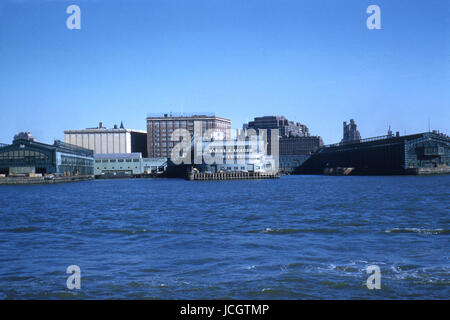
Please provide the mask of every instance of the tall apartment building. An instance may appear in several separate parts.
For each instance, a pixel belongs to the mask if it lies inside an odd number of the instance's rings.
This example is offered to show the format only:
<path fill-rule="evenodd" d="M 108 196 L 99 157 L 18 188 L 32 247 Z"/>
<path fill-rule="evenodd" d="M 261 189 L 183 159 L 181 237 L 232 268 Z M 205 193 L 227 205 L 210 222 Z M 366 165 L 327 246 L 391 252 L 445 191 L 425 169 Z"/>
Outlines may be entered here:
<path fill-rule="evenodd" d="M 357 130 L 357 126 L 353 118 L 348 125 L 345 120 L 343 123 L 343 137 L 342 142 L 344 143 L 356 141 L 360 141 L 361 137 L 359 131 Z"/>
<path fill-rule="evenodd" d="M 268 146 L 267 150 L 268 154 L 272 154 L 271 141 L 271 129 L 278 129 L 279 133 L 279 138 L 300 137 L 308 137 L 310 136 L 308 127 L 300 123 L 291 121 L 287 119 L 283 116 L 266 116 L 262 117 L 255 117 L 253 121 L 243 125 L 243 130 L 253 129 L 259 134 L 261 129 L 267 129 L 267 138 Z"/>
<path fill-rule="evenodd" d="M 122 123 L 119 128 L 116 124 L 113 128 L 108 128 L 104 127 L 102 122 L 100 122 L 98 127 L 79 130 L 64 130 L 65 142 L 85 148 L 93 150 L 95 154 L 106 154 L 129 153 L 141 152 L 143 157 L 147 157 L 147 146 L 146 148 L 147 135 L 146 131 L 125 129 Z"/>
<path fill-rule="evenodd" d="M 231 120 L 215 116 L 214 114 L 195 115 L 177 114 L 162 114 L 164 115 L 151 116 L 147 117 L 147 146 L 148 156 L 153 158 L 162 157 L 168 158 L 171 156 L 171 152 L 176 141 L 172 141 L 172 133 L 177 129 L 185 129 L 189 131 L 192 138 L 194 134 L 194 126 L 201 125 L 202 129 L 202 135 L 206 135 L 206 131 L 215 133 L 211 136 L 205 137 L 207 141 L 209 138 L 224 139 L 231 139 Z"/>
<path fill-rule="evenodd" d="M 290 121 L 283 116 L 265 116 L 263 117 L 255 117 L 254 121 L 250 121 L 248 124 L 244 124 L 244 129 L 254 129 L 258 132 L 258 129 L 267 129 L 270 135 L 270 129 L 279 129 L 279 137 L 290 137 L 288 136 L 300 137 L 309 136 L 309 130 L 306 125 L 296 122 Z"/>

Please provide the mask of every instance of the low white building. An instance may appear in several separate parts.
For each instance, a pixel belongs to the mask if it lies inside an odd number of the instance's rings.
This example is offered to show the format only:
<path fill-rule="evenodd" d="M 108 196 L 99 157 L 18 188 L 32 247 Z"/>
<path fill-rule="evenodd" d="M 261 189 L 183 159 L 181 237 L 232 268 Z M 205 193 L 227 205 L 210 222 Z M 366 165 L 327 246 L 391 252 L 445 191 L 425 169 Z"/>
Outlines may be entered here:
<path fill-rule="evenodd" d="M 163 173 L 167 164 L 167 158 L 142 158 L 142 153 L 121 153 L 119 154 L 96 154 L 94 157 L 94 172 L 95 176 L 102 176 L 106 177 L 111 176 L 134 176 L 146 174 Z"/>
<path fill-rule="evenodd" d="M 203 158 L 202 163 L 199 167 L 204 171 L 215 173 L 216 172 L 233 172 L 237 171 L 244 172 L 278 172 L 278 161 L 271 156 L 266 155 L 264 142 L 262 137 L 258 137 L 254 140 L 250 139 L 246 140 L 235 139 L 229 140 L 201 141 L 197 142 L 196 155 L 198 160 L 201 152 Z"/>

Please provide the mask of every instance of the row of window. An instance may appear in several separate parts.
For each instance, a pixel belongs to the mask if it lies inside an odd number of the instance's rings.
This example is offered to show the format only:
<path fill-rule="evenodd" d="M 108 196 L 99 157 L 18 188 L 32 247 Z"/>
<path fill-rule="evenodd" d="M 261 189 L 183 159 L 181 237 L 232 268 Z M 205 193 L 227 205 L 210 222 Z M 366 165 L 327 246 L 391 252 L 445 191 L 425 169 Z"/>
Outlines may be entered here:
<path fill-rule="evenodd" d="M 77 166 L 91 166 L 93 165 L 93 161 L 92 160 L 79 158 L 65 156 L 61 156 L 61 163 L 62 165 Z"/>
<path fill-rule="evenodd" d="M 95 172 L 93 172 L 93 167 L 85 166 L 76 166 L 64 165 L 60 165 L 62 166 L 58 166 L 58 170 L 59 174 L 63 175 L 64 174 L 69 174 L 74 175 L 78 174 L 79 175 L 91 175 Z"/>
<path fill-rule="evenodd" d="M 157 147 L 167 147 L 167 143 L 165 142 L 156 142 L 153 144 Z M 174 143 L 173 142 L 169 142 L 168 145 L 169 147 L 173 147 L 174 145 Z"/>
<path fill-rule="evenodd" d="M 186 127 L 187 125 L 192 126 L 194 125 L 194 120 L 183 120 L 163 121 L 153 121 L 149 123 L 149 126 L 158 127 Z M 215 123 L 220 123 L 220 122 L 213 120 L 195 120 L 196 121 L 201 121 L 203 126 L 208 126 L 212 127 Z"/>
<path fill-rule="evenodd" d="M 138 162 L 141 160 L 139 159 L 105 159 L 101 160 L 97 159 L 96 158 L 95 163 L 105 163 L 128 162 Z"/>
<path fill-rule="evenodd" d="M 128 166 L 128 167 L 124 169 L 133 169 L 132 167 Z M 139 169 L 139 167 L 135 166 L 134 169 Z M 111 169 L 115 169 L 114 165 L 112 168 L 111 166 Z M 123 167 L 119 167 L 119 169 L 123 169 Z M 100 170 L 100 167 L 97 167 L 98 170 Z M 102 167 L 105 169 L 107 169 L 107 167 Z"/>
<path fill-rule="evenodd" d="M 36 151 L 24 150 L 20 150 L 16 151 L 11 151 L 0 153 L 0 161 L 3 160 L 25 160 L 23 161 L 30 160 L 37 160 L 35 159 L 44 160 L 49 160 L 48 156 L 42 153 Z"/>

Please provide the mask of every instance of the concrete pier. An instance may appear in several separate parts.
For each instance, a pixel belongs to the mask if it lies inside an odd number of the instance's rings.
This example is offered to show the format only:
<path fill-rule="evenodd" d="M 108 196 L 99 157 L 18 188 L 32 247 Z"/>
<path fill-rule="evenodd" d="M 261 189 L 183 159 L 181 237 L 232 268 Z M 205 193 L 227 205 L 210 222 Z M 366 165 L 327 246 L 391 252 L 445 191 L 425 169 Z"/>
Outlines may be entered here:
<path fill-rule="evenodd" d="M 41 184 L 49 184 L 64 183 L 82 181 L 91 180 L 95 178 L 92 176 L 67 176 L 65 177 L 51 177 L 53 178 L 45 177 L 12 177 L 0 178 L 0 185 L 20 185 Z"/>
<path fill-rule="evenodd" d="M 277 173 L 271 173 L 249 172 L 221 172 L 217 173 L 189 173 L 186 178 L 191 181 L 196 180 L 204 180 L 202 181 L 211 180 L 234 180 L 257 179 L 275 179 L 281 176 Z"/>

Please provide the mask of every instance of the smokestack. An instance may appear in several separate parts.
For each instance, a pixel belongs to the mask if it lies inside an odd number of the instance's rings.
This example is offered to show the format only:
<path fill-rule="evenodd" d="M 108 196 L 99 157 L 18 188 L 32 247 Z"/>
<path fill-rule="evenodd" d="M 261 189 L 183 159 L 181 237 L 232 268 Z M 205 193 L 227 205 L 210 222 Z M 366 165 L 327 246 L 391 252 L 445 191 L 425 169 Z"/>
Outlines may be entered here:
<path fill-rule="evenodd" d="M 99 122 L 99 128 L 103 128 L 103 123 L 101 122 Z"/>

